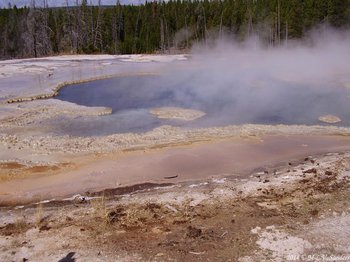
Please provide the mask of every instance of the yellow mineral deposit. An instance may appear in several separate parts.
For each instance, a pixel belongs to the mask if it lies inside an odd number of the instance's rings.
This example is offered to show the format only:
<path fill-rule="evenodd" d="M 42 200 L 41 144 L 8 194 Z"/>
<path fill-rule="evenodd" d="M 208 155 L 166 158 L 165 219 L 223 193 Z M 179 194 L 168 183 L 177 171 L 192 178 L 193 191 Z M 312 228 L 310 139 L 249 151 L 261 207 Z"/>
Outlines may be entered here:
<path fill-rule="evenodd" d="M 333 124 L 338 123 L 342 121 L 339 117 L 332 115 L 325 115 L 320 117 L 319 116 L 319 120 L 322 122 L 329 123 L 329 124 Z"/>

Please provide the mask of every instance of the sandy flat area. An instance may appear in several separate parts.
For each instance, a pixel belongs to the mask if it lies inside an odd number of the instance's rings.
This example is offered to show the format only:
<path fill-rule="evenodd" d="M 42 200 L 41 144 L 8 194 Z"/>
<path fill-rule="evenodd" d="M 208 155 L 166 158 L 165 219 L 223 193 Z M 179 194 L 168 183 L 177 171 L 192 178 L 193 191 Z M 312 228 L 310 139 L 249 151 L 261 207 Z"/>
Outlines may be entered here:
<path fill-rule="evenodd" d="M 15 179 L 0 183 L 0 200 L 3 204 L 9 201 L 20 202 L 32 202 L 46 199 L 68 197 L 78 193 L 83 194 L 108 188 L 113 188 L 148 182 L 156 183 L 190 181 L 205 179 L 212 177 L 234 176 L 241 179 L 254 172 L 273 172 L 273 167 L 282 163 L 297 161 L 309 155 L 350 150 L 350 138 L 338 136 L 266 136 L 262 140 L 248 139 L 237 139 L 186 146 L 153 150 L 143 150 L 127 153 L 112 154 L 101 157 L 91 157 L 83 158 L 82 162 L 75 165 L 74 170 L 69 171 L 65 169 L 52 175 L 46 175 L 48 171 L 34 177 Z"/>

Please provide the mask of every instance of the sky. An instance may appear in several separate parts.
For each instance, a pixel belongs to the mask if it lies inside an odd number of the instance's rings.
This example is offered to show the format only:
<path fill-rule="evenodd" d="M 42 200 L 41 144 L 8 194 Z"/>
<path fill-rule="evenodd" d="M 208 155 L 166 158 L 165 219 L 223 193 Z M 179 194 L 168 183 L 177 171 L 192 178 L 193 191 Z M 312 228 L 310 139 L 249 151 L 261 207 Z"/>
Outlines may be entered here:
<path fill-rule="evenodd" d="M 1 8 L 8 7 L 9 2 L 12 6 L 15 5 L 18 7 L 29 6 L 31 1 L 32 0 L 0 0 L 0 6 Z M 48 4 L 50 7 L 61 6 L 65 6 L 67 0 L 48 0 Z M 122 4 L 137 4 L 145 2 L 145 0 L 120 0 L 121 5 Z M 115 4 L 117 0 L 101 0 L 102 5 L 113 5 Z M 37 6 L 43 5 L 44 0 L 35 0 Z M 76 1 L 77 0 L 68 0 L 69 5 L 75 5 Z M 99 0 L 88 0 L 88 3 L 96 4 Z M 81 0 L 77 1 L 81 2 Z"/>

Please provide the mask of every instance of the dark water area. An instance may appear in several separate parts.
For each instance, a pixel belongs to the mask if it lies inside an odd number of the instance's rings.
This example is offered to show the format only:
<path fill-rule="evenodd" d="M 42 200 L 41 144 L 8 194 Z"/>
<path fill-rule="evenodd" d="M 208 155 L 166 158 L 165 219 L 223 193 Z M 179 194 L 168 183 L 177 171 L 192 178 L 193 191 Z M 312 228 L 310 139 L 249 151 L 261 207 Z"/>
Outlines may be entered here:
<path fill-rule="evenodd" d="M 188 74 L 179 76 L 135 76 L 114 78 L 67 86 L 61 89 L 56 99 L 72 102 L 81 105 L 110 107 L 113 111 L 113 115 L 93 117 L 81 117 L 68 122 L 56 120 L 58 124 L 54 128 L 56 133 L 78 136 L 105 135 L 116 133 L 135 132 L 144 132 L 162 125 L 170 125 L 190 127 L 197 127 L 220 126 L 235 124 L 304 124 L 309 125 L 324 124 L 318 120 L 319 116 L 330 114 L 340 117 L 343 121 L 337 125 L 350 126 L 350 93 L 348 89 L 342 88 L 333 83 L 326 83 L 313 86 L 278 80 L 270 77 L 260 77 L 259 82 L 249 81 L 218 81 L 218 83 L 212 79 L 193 77 Z M 171 106 L 202 110 L 207 114 L 203 117 L 190 122 L 159 119 L 148 112 L 150 108 Z"/>

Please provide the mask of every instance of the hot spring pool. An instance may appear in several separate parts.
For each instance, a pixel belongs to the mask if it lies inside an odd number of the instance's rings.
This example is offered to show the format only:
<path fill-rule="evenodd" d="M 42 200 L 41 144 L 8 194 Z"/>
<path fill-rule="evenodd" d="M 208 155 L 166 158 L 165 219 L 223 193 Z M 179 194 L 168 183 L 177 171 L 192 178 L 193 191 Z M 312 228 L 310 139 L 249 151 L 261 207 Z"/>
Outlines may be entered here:
<path fill-rule="evenodd" d="M 218 82 L 204 77 L 193 77 L 189 74 L 177 78 L 174 74 L 170 77 L 166 75 L 133 76 L 113 78 L 66 86 L 60 90 L 59 94 L 55 99 L 72 102 L 81 105 L 110 107 L 113 111 L 112 115 L 78 118 L 71 121 L 60 121 L 56 119 L 53 124 L 55 133 L 79 136 L 95 136 L 129 132 L 140 132 L 147 131 L 162 125 L 170 125 L 188 127 L 197 127 L 220 126 L 236 124 L 303 124 L 308 125 L 323 124 L 318 118 L 323 115 L 333 114 L 343 120 L 337 125 L 350 126 L 350 90 L 339 86 L 335 83 L 327 83 L 314 85 L 279 80 L 261 76 L 259 80 L 222 81 Z M 168 106 L 199 110 L 206 113 L 204 117 L 191 121 L 160 119 L 148 112 L 151 108 Z"/>

